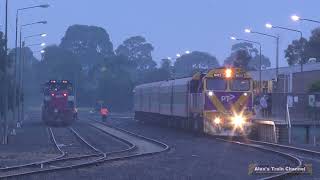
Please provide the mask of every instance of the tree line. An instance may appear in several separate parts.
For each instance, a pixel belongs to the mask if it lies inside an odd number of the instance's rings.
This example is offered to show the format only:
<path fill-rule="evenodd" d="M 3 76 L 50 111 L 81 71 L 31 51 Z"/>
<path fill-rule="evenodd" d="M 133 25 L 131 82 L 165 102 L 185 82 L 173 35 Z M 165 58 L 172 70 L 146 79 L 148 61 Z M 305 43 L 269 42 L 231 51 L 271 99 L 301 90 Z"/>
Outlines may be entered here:
<path fill-rule="evenodd" d="M 41 96 L 41 85 L 45 82 L 51 79 L 66 79 L 71 81 L 75 84 L 78 104 L 82 106 L 92 106 L 98 101 L 104 101 L 107 106 L 113 111 L 126 111 L 132 109 L 133 90 L 136 85 L 151 82 L 191 76 L 196 72 L 204 72 L 212 68 L 218 67 L 223 65 L 239 67 L 249 70 L 259 70 L 259 59 L 258 50 L 250 43 L 237 43 L 232 46 L 230 54 L 221 65 L 216 57 L 206 52 L 196 51 L 186 54 L 174 60 L 165 58 L 160 60 L 159 66 L 151 55 L 155 47 L 142 36 L 135 36 L 125 39 L 119 46 L 115 48 L 107 31 L 103 28 L 95 26 L 79 25 L 72 25 L 66 31 L 64 36 L 59 44 L 49 46 L 45 48 L 45 52 L 38 61 L 28 47 L 24 49 L 26 59 L 25 78 L 26 85 L 24 90 L 26 99 L 30 101 L 35 100 L 40 100 Z M 301 49 L 301 46 L 296 46 L 300 41 L 293 41 L 285 51 L 287 60 L 289 65 L 297 64 L 299 59 L 295 56 L 312 57 L 319 59 L 319 54 L 320 36 L 320 30 L 317 29 L 313 31 L 309 41 L 301 40 L 306 48 Z M 4 47 L 3 32 L 0 35 L 0 81 L 3 82 L 3 60 L 5 56 Z M 270 59 L 262 54 L 262 65 L 266 68 L 271 66 Z M 13 49 L 9 53 L 10 61 L 12 61 L 15 50 Z M 11 94 L 8 100 L 12 102 Z M 296 50 L 300 48 L 300 52 Z"/>

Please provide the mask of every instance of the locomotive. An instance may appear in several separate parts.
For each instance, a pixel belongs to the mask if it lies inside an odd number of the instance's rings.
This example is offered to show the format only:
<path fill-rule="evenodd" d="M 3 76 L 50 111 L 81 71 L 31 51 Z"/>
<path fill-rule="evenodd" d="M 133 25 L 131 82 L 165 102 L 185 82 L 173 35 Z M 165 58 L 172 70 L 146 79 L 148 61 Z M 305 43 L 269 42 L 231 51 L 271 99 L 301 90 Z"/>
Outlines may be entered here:
<path fill-rule="evenodd" d="M 143 84 L 135 87 L 134 92 L 134 103 L 135 119 L 142 121 L 156 121 L 171 127 L 181 128 L 211 135 L 222 136 L 246 136 L 250 133 L 252 126 L 251 122 L 254 114 L 253 107 L 253 80 L 247 72 L 239 68 L 224 68 L 216 68 L 211 70 L 206 73 L 197 73 L 192 77 Z"/>
<path fill-rule="evenodd" d="M 73 123 L 77 118 L 77 112 L 75 100 L 74 89 L 72 83 L 66 80 L 60 80 L 62 81 L 55 80 L 51 80 L 44 84 L 43 92 L 44 96 L 42 108 L 42 120 L 48 125 L 69 125 Z"/>

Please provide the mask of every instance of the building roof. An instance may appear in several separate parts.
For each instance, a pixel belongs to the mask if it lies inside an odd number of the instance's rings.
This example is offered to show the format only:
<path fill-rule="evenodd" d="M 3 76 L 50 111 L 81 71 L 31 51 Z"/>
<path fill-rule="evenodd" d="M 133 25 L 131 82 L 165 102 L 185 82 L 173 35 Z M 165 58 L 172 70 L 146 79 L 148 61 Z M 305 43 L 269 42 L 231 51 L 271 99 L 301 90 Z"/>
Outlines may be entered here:
<path fill-rule="evenodd" d="M 301 72 L 301 66 L 299 65 L 293 65 L 295 66 L 281 67 L 279 69 L 279 74 L 283 74 L 287 75 L 299 72 Z M 262 72 L 261 79 L 265 81 L 268 80 L 276 79 L 276 68 L 270 68 L 272 69 L 268 69 L 262 70 Z M 309 63 L 303 65 L 303 70 L 304 72 L 320 70 L 320 63 Z M 259 80 L 259 71 L 249 71 L 249 73 L 254 80 Z"/>

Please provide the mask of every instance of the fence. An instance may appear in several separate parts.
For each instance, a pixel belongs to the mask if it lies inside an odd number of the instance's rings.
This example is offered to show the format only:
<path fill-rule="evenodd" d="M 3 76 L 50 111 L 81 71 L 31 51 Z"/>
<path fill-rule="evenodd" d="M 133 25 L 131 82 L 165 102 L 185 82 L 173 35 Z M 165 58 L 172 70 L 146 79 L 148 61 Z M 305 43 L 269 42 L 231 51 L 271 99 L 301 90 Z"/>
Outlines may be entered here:
<path fill-rule="evenodd" d="M 271 96 L 271 115 L 274 119 L 278 120 L 282 120 L 286 121 L 287 120 L 286 111 L 286 105 L 288 104 L 291 120 L 294 124 L 297 123 L 303 123 L 301 122 L 320 125 L 320 94 L 318 93 L 311 94 L 293 93 L 273 93 Z"/>

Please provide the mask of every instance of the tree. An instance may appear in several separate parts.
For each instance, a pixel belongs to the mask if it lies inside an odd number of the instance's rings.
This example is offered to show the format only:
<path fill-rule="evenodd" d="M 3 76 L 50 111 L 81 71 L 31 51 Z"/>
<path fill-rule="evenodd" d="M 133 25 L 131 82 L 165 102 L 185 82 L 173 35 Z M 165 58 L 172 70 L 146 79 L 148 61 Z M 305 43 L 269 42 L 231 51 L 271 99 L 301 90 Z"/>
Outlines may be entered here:
<path fill-rule="evenodd" d="M 292 41 L 292 42 L 285 51 L 285 58 L 286 58 L 288 63 L 290 66 L 298 64 L 300 64 L 302 69 L 302 65 L 308 62 L 307 46 L 308 41 L 304 38 L 301 39 Z"/>
<path fill-rule="evenodd" d="M 252 57 L 247 51 L 243 49 L 239 49 L 231 54 L 225 61 L 225 65 L 230 66 L 232 66 L 245 69 L 248 70 L 250 70 L 249 66 L 248 68 L 249 63 L 252 58 Z"/>
<path fill-rule="evenodd" d="M 260 58 L 260 56 L 258 55 L 256 56 L 254 56 L 249 62 L 248 66 L 250 70 L 259 70 Z M 267 57 L 263 55 L 261 57 L 261 65 L 263 69 L 263 67 L 266 68 L 271 66 L 271 64 L 270 59 Z"/>
<path fill-rule="evenodd" d="M 24 61 L 26 68 L 31 68 L 32 65 L 38 61 L 35 57 L 34 58 L 33 51 L 28 47 L 24 47 L 23 49 L 22 47 L 21 56 L 21 60 L 25 59 L 24 60 Z M 9 53 L 9 58 L 13 60 L 15 57 L 15 51 L 16 51 L 14 47 Z M 16 63 L 18 64 L 20 63 L 19 61 L 20 55 L 19 57 L 20 53 L 20 48 L 17 48 L 17 58 L 18 58 Z"/>
<path fill-rule="evenodd" d="M 41 63 L 40 62 L 41 69 L 39 69 L 41 72 L 41 77 L 44 78 L 44 81 L 50 79 L 67 79 L 71 80 L 75 79 L 75 76 L 81 72 L 81 65 L 79 61 L 78 63 L 76 56 L 71 52 L 55 45 L 51 46 L 49 46 L 45 48 L 45 52 L 43 55 L 43 59 Z"/>
<path fill-rule="evenodd" d="M 320 92 L 320 81 L 315 81 L 317 82 L 312 83 L 309 89 L 309 92 Z"/>
<path fill-rule="evenodd" d="M 232 52 L 235 52 L 239 50 L 243 50 L 247 51 L 248 54 L 253 57 L 259 55 L 259 53 L 258 49 L 255 48 L 252 43 L 244 42 L 241 42 L 234 44 L 231 49 Z"/>
<path fill-rule="evenodd" d="M 257 70 L 259 69 L 260 59 L 260 54 L 258 49 L 254 47 L 252 43 L 245 42 L 241 42 L 233 45 L 231 49 L 231 53 L 229 57 L 225 60 L 224 64 L 230 66 L 241 67 L 248 70 Z M 262 56 L 261 66 L 266 68 L 271 66 L 271 63 L 269 58 L 263 55 Z"/>
<path fill-rule="evenodd" d="M 177 59 L 174 65 L 174 73 L 175 77 L 191 76 L 192 75 L 196 72 L 202 72 L 219 66 L 219 64 L 217 58 L 205 52 L 195 51 L 189 54 L 186 54 Z"/>
<path fill-rule="evenodd" d="M 151 45 L 153 44 L 148 43 L 144 37 L 140 36 L 136 36 L 126 39 L 115 51 L 117 55 L 122 55 L 128 57 L 129 60 L 135 63 L 136 66 L 136 70 L 141 72 L 146 71 L 152 69 L 156 67 L 156 63 L 154 62 L 152 58 L 152 54 L 151 54 L 154 49 L 155 48 Z"/>
<path fill-rule="evenodd" d="M 320 63 L 320 28 L 317 28 L 313 30 L 310 38 L 307 44 L 306 50 L 308 58 L 316 58 L 318 63 L 319 61 Z"/>
<path fill-rule="evenodd" d="M 81 63 L 84 69 L 88 71 L 95 65 L 103 61 L 105 57 L 110 57 L 114 55 L 113 49 L 113 45 L 110 40 L 109 36 L 105 29 L 96 26 L 78 25 L 73 25 L 68 28 L 61 42 L 60 47 L 69 51 L 73 53 L 78 59 Z"/>
<path fill-rule="evenodd" d="M 95 100 L 103 100 L 112 111 L 126 111 L 131 109 L 132 105 L 133 96 L 132 92 L 134 87 L 134 84 L 132 79 L 130 70 L 132 67 L 132 63 L 128 60 L 126 56 L 114 56 L 105 60 L 105 62 L 101 71 L 101 76 L 99 80 L 97 92 L 98 96 Z"/>

